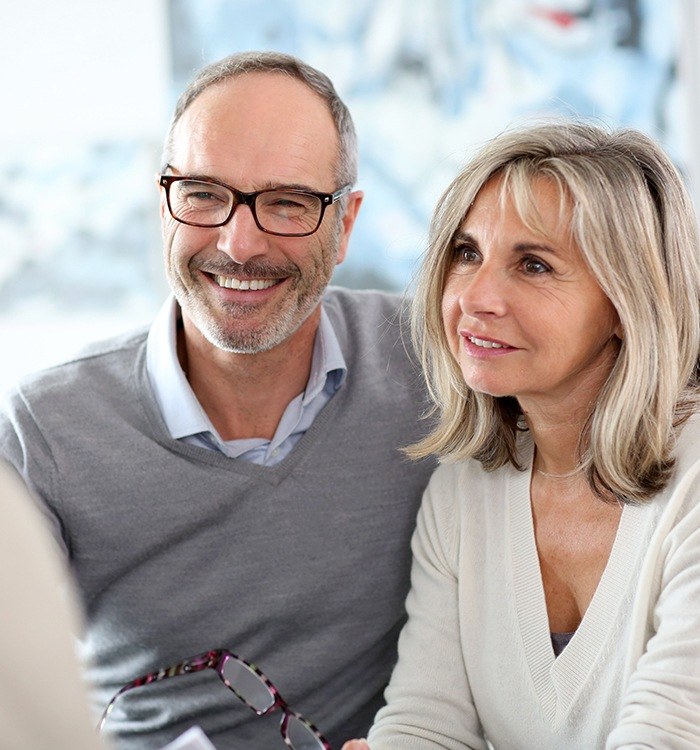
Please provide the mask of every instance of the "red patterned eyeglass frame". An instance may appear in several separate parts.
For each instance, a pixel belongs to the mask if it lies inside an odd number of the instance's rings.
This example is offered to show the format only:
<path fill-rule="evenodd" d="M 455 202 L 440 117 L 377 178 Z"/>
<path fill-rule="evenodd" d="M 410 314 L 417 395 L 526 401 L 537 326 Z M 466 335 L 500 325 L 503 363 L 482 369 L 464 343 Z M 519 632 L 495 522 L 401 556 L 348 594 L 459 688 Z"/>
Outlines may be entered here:
<path fill-rule="evenodd" d="M 117 699 L 128 690 L 180 675 L 193 673 L 207 669 L 214 669 L 227 687 L 247 706 L 259 716 L 268 715 L 278 708 L 282 711 L 280 730 L 284 743 L 289 747 L 294 748 L 288 738 L 287 728 L 290 716 L 295 718 L 314 734 L 325 750 L 332 750 L 331 746 L 315 725 L 300 714 L 292 710 L 271 681 L 262 673 L 258 667 L 225 649 L 216 649 L 187 659 L 179 663 L 142 676 L 125 685 L 114 695 L 105 709 L 98 725 L 98 731 L 102 731 L 105 723 Z M 233 659 L 247 667 L 264 683 L 273 699 L 272 705 L 263 711 L 257 709 L 242 697 L 224 676 L 223 667 L 228 659 Z"/>

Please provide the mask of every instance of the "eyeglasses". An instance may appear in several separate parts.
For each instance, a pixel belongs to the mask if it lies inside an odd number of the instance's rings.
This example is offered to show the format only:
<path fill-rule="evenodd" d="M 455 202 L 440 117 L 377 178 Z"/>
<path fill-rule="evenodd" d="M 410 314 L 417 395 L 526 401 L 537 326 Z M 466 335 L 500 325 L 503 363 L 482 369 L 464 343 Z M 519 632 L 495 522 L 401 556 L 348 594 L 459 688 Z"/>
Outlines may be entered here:
<path fill-rule="evenodd" d="M 184 176 L 159 175 L 159 184 L 165 189 L 168 208 L 173 218 L 186 225 L 201 227 L 216 227 L 225 225 L 232 217 L 237 207 L 242 204 L 249 206 L 257 227 L 264 232 L 274 235 L 290 237 L 299 237 L 311 235 L 319 228 L 327 207 L 351 191 L 351 185 L 346 185 L 333 193 L 310 192 L 294 188 L 268 189 L 247 193 L 242 192 L 228 185 L 210 180 L 199 180 Z"/>
<path fill-rule="evenodd" d="M 103 713 L 98 726 L 98 731 L 102 731 L 106 721 L 117 699 L 128 690 L 182 674 L 189 674 L 210 668 L 215 670 L 226 686 L 235 693 L 237 697 L 259 716 L 264 716 L 279 708 L 282 712 L 280 730 L 284 743 L 293 750 L 332 750 L 329 743 L 312 723 L 299 714 L 291 710 L 272 683 L 255 665 L 244 660 L 226 649 L 209 651 L 174 665 L 138 678 L 122 687 L 112 698 Z"/>

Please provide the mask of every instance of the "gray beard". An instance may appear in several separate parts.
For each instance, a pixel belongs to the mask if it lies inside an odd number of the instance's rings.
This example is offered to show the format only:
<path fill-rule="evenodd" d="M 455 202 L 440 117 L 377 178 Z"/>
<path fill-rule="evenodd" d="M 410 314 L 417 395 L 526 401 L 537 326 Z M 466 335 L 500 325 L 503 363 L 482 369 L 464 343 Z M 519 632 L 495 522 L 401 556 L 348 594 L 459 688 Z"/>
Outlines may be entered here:
<path fill-rule="evenodd" d="M 241 354 L 255 354 L 269 351 L 283 342 L 294 334 L 315 308 L 315 304 L 311 304 L 310 309 L 294 310 L 287 311 L 283 316 L 277 318 L 263 329 L 254 331 L 240 331 L 230 332 L 215 324 L 206 313 L 202 314 L 198 312 L 192 316 L 194 324 L 209 343 L 226 352 Z M 294 320 L 296 311 L 299 319 Z"/>
<path fill-rule="evenodd" d="M 255 354 L 268 351 L 281 344 L 296 332 L 318 305 L 332 274 L 333 265 L 324 264 L 324 268 L 318 268 L 311 285 L 307 287 L 293 305 L 282 310 L 256 330 L 246 330 L 245 317 L 245 306 L 231 305 L 231 318 L 235 325 L 231 329 L 217 321 L 208 309 L 202 298 L 195 294 L 176 292 L 176 297 L 182 308 L 187 310 L 195 326 L 209 343 L 223 351 L 242 354 Z M 272 275 L 276 275 L 263 266 L 253 265 L 244 268 L 249 277 Z M 215 268 L 206 268 L 207 272 L 225 275 L 231 272 L 230 266 L 222 266 Z M 299 276 L 298 270 L 294 268 L 291 293 L 303 282 Z M 237 318 L 240 324 L 236 329 L 235 322 Z"/>
<path fill-rule="evenodd" d="M 298 267 L 292 264 L 282 267 L 276 267 L 264 262 L 252 261 L 242 265 L 221 259 L 204 263 L 200 267 L 193 266 L 190 270 L 194 279 L 196 270 L 221 275 L 242 275 L 250 278 L 261 277 L 291 277 L 290 297 L 301 284 L 303 289 L 295 304 L 285 308 L 256 330 L 246 330 L 245 319 L 245 306 L 231 305 L 231 320 L 235 323 L 231 328 L 217 322 L 205 303 L 206 296 L 188 290 L 179 284 L 170 283 L 182 309 L 187 311 L 193 323 L 208 342 L 223 351 L 244 354 L 255 354 L 268 351 L 279 345 L 294 334 L 317 307 L 331 278 L 337 256 L 339 236 L 337 232 L 327 239 L 333 244 L 317 260 L 310 272 L 312 277 L 303 278 Z M 241 325 L 235 327 L 237 318 Z"/>

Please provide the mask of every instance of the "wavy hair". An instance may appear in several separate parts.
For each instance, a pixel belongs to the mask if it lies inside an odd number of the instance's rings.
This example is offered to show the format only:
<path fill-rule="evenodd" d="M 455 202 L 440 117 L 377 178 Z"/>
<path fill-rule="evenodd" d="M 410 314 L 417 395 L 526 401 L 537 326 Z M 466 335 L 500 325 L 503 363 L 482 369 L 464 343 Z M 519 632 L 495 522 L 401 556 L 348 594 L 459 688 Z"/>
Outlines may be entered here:
<path fill-rule="evenodd" d="M 696 215 L 681 176 L 659 146 L 650 138 L 632 129 L 612 130 L 581 122 L 554 122 L 508 131 L 487 143 L 445 190 L 436 207 L 412 305 L 412 332 L 438 419 L 430 435 L 407 450 L 413 458 L 434 454 L 446 462 L 474 457 L 489 471 L 509 463 L 519 469 L 516 447 L 517 434 L 525 425 L 517 400 L 478 393 L 468 388 L 449 348 L 442 321 L 441 300 L 451 261 L 451 243 L 480 190 L 493 177 L 501 177 L 503 190 L 509 190 L 523 221 L 530 226 L 538 226 L 529 196 L 533 178 L 546 177 L 558 185 L 562 200 L 571 205 L 571 234 L 594 277 L 615 308 L 624 332 L 617 359 L 594 405 L 579 442 L 578 459 L 594 492 L 602 498 L 634 503 L 643 502 L 667 485 L 672 468 L 676 430 L 699 406 L 698 359 L 700 352 L 700 264 Z"/>

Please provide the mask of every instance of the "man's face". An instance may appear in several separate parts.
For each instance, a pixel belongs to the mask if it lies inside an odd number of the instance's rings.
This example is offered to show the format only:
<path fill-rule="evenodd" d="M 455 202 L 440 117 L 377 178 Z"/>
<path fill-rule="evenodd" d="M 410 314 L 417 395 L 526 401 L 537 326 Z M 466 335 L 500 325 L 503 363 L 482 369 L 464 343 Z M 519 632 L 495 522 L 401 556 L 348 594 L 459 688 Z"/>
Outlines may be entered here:
<path fill-rule="evenodd" d="M 223 227 L 205 228 L 183 225 L 172 218 L 165 203 L 165 191 L 161 188 L 161 211 L 166 275 L 182 310 L 186 335 L 201 335 L 211 344 L 228 352 L 255 353 L 271 349 L 294 335 L 303 325 L 316 326 L 318 303 L 337 263 L 342 262 L 362 195 L 351 193 L 347 211 L 341 216 L 337 203 L 328 207 L 318 232 L 306 237 L 279 237 L 262 232 L 256 225 L 249 206 L 239 205 L 230 221 Z M 339 189 L 334 176 L 339 138 L 324 100 L 300 82 L 281 74 L 251 73 L 216 84 L 195 99 L 175 128 L 170 170 L 173 174 L 220 181 L 245 192 L 284 186 L 329 193 Z"/>

